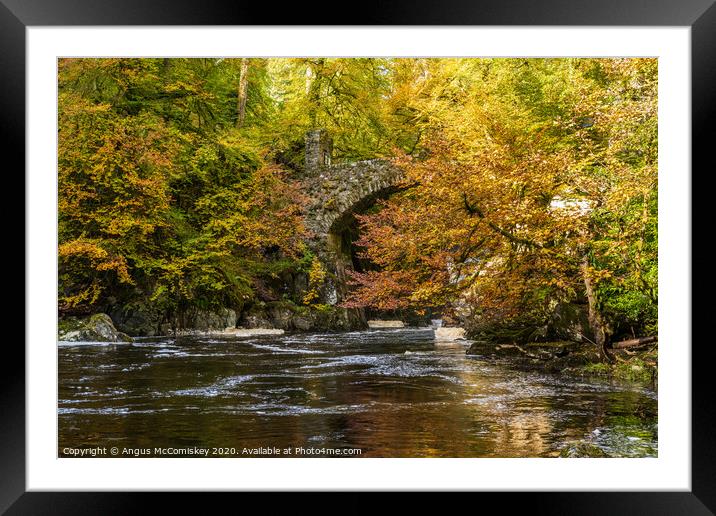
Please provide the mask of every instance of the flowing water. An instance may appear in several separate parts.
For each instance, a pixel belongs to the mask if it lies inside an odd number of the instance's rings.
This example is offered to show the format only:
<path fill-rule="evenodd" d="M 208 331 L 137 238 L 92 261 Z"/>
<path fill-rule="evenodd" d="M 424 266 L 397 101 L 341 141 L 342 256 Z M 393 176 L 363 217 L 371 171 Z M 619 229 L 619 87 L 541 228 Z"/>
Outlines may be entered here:
<path fill-rule="evenodd" d="M 515 370 L 511 365 L 465 355 L 464 343 L 437 343 L 430 329 L 384 329 L 358 332 L 249 337 L 193 337 L 140 339 L 131 344 L 59 343 L 58 456 L 77 456 L 80 449 L 100 448 L 121 456 L 187 456 L 205 448 L 209 457 L 284 456 L 439 457 L 553 457 L 572 442 L 585 441 L 616 457 L 657 456 L 657 395 L 644 387 Z"/>

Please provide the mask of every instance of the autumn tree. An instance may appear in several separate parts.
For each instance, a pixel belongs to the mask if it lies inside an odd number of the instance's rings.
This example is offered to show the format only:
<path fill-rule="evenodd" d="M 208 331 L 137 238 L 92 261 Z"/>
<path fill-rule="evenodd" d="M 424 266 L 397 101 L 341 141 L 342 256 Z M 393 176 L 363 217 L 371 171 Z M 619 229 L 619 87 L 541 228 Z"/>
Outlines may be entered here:
<path fill-rule="evenodd" d="M 59 212 L 60 306 L 63 311 L 87 312 L 102 309 L 109 303 L 146 302 L 171 314 L 195 305 L 202 308 L 234 306 L 254 296 L 253 283 L 263 275 L 276 274 L 277 268 L 292 267 L 302 248 L 302 200 L 293 183 L 280 166 L 274 164 L 256 132 L 261 130 L 262 116 L 269 111 L 264 59 L 253 63 L 251 81 L 243 93 L 250 97 L 244 113 L 245 125 L 236 130 L 237 79 L 235 62 L 223 59 L 67 59 L 59 62 Z"/>
<path fill-rule="evenodd" d="M 108 289 L 135 284 L 141 272 L 137 266 L 160 249 L 160 230 L 166 227 L 165 214 L 169 207 L 170 199 L 167 183 L 172 158 L 178 150 L 177 135 L 155 116 L 147 114 L 125 117 L 114 117 L 109 105 L 90 103 L 75 95 L 62 93 L 60 97 L 59 121 L 60 125 L 58 175 L 60 309 L 91 308 Z"/>
<path fill-rule="evenodd" d="M 644 312 L 656 313 L 656 211 L 656 62 L 648 59 L 600 60 L 527 60 L 436 60 L 425 64 L 419 76 L 405 82 L 413 92 L 405 109 L 421 124 L 424 156 L 417 159 L 403 156 L 397 160 L 414 187 L 392 199 L 377 214 L 361 218 L 364 233 L 358 243 L 382 271 L 355 274 L 356 290 L 347 305 L 372 306 L 381 309 L 410 306 L 455 307 L 476 317 L 503 319 L 532 316 L 543 321 L 558 302 L 586 298 L 592 337 L 605 355 L 608 341 L 630 311 L 630 320 L 654 320 Z"/>

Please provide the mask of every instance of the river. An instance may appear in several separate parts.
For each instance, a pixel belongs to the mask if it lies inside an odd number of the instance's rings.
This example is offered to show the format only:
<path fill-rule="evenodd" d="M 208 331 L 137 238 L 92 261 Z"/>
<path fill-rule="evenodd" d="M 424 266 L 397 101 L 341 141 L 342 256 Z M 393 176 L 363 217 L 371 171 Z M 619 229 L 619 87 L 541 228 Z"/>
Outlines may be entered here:
<path fill-rule="evenodd" d="M 657 455 L 657 394 L 647 387 L 519 370 L 508 364 L 465 355 L 464 343 L 437 343 L 430 329 L 382 329 L 348 333 L 294 334 L 254 337 L 192 337 L 139 339 L 130 344 L 58 343 L 59 388 L 58 397 L 59 456 L 77 456 L 76 450 L 97 447 L 116 450 L 119 456 L 161 456 L 191 453 L 197 448 L 210 449 L 209 456 L 324 456 L 328 453 L 365 457 L 552 457 L 572 442 L 585 441 L 616 457 L 652 457 Z"/>

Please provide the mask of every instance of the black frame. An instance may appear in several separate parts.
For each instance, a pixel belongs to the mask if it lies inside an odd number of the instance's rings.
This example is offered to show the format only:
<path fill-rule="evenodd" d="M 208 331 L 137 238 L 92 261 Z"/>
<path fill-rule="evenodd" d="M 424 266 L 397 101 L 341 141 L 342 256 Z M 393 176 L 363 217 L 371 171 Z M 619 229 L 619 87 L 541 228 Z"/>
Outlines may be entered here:
<path fill-rule="evenodd" d="M 692 169 L 699 168 L 701 178 L 714 169 L 709 150 L 716 135 L 713 125 L 716 114 L 716 0 L 463 0 L 400 0 L 384 5 L 374 2 L 357 4 L 350 16 L 351 25 L 595 25 L 690 26 L 692 41 Z M 25 27 L 51 25 L 282 25 L 286 24 L 327 25 L 346 22 L 345 8 L 339 3 L 293 3 L 272 5 L 267 2 L 205 0 L 198 2 L 183 0 L 0 0 L 0 145 L 5 148 L 4 157 L 14 156 L 24 170 L 25 107 Z M 527 504 L 532 514 L 716 514 L 716 438 L 712 433 L 714 409 L 710 366 L 716 359 L 715 344 L 694 333 L 692 349 L 692 492 L 509 493 L 509 507 L 517 501 Z M 0 429 L 0 511 L 15 514 L 125 514 L 143 510 L 149 500 L 188 509 L 187 494 L 51 493 L 25 493 L 25 411 L 24 350 L 12 340 L 6 342 L 3 351 L 0 403 L 3 413 Z M 709 189 L 692 187 L 692 208 L 709 207 Z M 695 323 L 707 320 L 711 308 L 693 297 L 692 318 Z M 693 218 L 692 237 L 711 234 L 696 224 L 714 216 L 706 211 Z M 352 494 L 341 505 L 370 510 L 373 504 Z M 698 278 L 710 278 L 706 260 L 692 258 L 692 272 L 701 273 Z M 495 493 L 481 493 L 479 499 L 467 503 L 494 501 L 504 504 L 506 496 Z M 259 495 L 241 494 L 241 508 L 249 501 L 260 503 Z M 274 509 L 277 498 L 271 494 L 271 505 Z M 288 501 L 296 509 L 295 495 Z"/>

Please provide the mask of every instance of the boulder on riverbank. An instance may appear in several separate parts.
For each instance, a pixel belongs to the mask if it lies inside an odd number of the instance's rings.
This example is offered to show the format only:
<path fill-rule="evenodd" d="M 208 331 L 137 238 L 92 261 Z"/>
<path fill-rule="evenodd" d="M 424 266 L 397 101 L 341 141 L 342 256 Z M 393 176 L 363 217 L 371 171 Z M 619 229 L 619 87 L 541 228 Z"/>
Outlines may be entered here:
<path fill-rule="evenodd" d="M 111 305 L 108 311 L 117 328 L 121 331 L 133 336 L 151 336 L 188 333 L 201 333 L 217 331 L 222 331 L 227 327 L 236 327 L 237 315 L 235 311 L 228 308 L 200 309 L 191 307 L 170 316 L 149 303 L 140 302 L 123 305 L 117 304 Z"/>
<path fill-rule="evenodd" d="M 80 341 L 91 342 L 132 342 L 132 338 L 125 333 L 118 331 L 115 327 L 111 319 L 107 314 L 99 313 L 86 318 L 69 317 L 63 319 L 58 322 L 58 341 L 76 342 Z"/>
<path fill-rule="evenodd" d="M 539 312 L 522 314 L 518 316 L 506 316 L 500 313 L 484 314 L 468 317 L 462 323 L 467 329 L 467 337 L 474 340 L 482 340 L 500 343 L 509 343 L 516 342 L 521 343 L 553 341 L 567 341 L 588 343 L 595 340 L 589 325 L 586 305 L 572 302 L 568 303 L 557 303 L 549 310 Z"/>
<path fill-rule="evenodd" d="M 237 315 L 234 310 L 226 308 L 219 308 L 212 310 L 199 310 L 201 309 L 186 310 L 177 316 L 176 321 L 176 329 L 181 331 L 185 329 L 200 332 L 222 331 L 227 327 L 236 327 Z"/>
<path fill-rule="evenodd" d="M 108 306 L 106 310 L 118 330 L 132 336 L 148 336 L 165 335 L 169 334 L 171 330 L 171 326 L 164 316 L 163 312 L 148 302 L 135 302 L 126 304 L 114 303 Z"/>
<path fill-rule="evenodd" d="M 238 326 L 250 329 L 265 328 L 272 329 L 279 329 L 287 331 L 348 331 L 366 328 L 365 320 L 361 321 L 356 315 L 349 310 L 340 307 L 329 305 L 302 306 L 288 301 L 275 301 L 273 302 L 257 302 L 242 312 L 238 319 Z"/>

